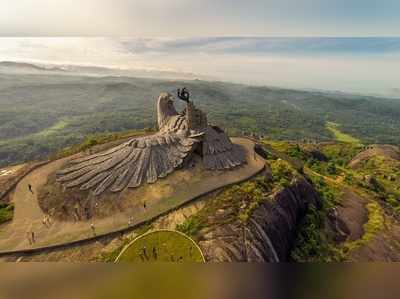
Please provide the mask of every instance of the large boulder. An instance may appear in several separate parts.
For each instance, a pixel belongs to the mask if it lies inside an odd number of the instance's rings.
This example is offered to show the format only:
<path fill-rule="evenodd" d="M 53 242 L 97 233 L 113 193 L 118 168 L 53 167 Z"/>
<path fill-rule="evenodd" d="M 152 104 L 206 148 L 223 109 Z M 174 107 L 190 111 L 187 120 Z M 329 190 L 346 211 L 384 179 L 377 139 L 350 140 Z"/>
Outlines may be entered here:
<path fill-rule="evenodd" d="M 288 187 L 276 193 L 267 201 L 261 204 L 251 215 L 246 224 L 242 224 L 239 220 L 232 223 L 219 226 L 203 236 L 203 240 L 199 243 L 205 254 L 207 260 L 214 262 L 270 262 L 287 261 L 291 250 L 297 236 L 298 227 L 307 212 L 308 208 L 313 205 L 319 208 L 321 202 L 317 193 L 311 184 L 306 179 L 302 178 L 296 180 Z"/>

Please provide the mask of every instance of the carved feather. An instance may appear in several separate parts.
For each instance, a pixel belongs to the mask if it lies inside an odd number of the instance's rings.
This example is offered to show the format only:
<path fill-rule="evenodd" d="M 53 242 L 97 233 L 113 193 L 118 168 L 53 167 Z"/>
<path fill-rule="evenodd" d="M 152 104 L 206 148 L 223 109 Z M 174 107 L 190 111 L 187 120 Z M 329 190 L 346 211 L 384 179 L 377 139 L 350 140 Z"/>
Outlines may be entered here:
<path fill-rule="evenodd" d="M 245 163 L 245 156 L 241 149 L 237 146 L 233 145 L 226 133 L 219 129 L 215 129 L 214 127 L 208 126 L 205 131 L 203 139 L 203 161 L 205 169 L 216 170 L 231 169 Z"/>
<path fill-rule="evenodd" d="M 193 149 L 195 144 L 195 140 L 173 133 L 166 133 L 132 139 L 112 149 L 72 161 L 70 166 L 62 170 L 57 173 L 57 180 L 63 183 L 67 187 L 80 187 L 81 190 L 93 190 L 94 195 L 98 195 L 107 190 L 114 192 L 118 192 L 127 187 L 137 187 L 146 182 L 153 183 L 172 172 L 175 168 L 180 167 L 185 157 L 187 157 Z"/>

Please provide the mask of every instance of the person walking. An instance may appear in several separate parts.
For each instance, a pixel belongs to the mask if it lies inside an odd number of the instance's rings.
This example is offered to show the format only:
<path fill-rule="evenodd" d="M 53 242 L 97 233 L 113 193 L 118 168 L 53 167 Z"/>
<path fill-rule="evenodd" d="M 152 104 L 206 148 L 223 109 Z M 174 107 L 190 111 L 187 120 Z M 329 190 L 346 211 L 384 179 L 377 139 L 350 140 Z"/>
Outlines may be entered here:
<path fill-rule="evenodd" d="M 142 249 L 143 256 L 144 256 L 147 261 L 149 261 L 149 256 L 147 254 L 147 249 L 145 245 Z"/>
<path fill-rule="evenodd" d="M 157 260 L 158 256 L 156 247 L 154 245 L 153 248 L 152 252 L 153 256 L 153 259 L 156 260 Z"/>
<path fill-rule="evenodd" d="M 46 214 L 43 218 L 42 222 L 44 226 L 46 226 L 48 228 L 47 218 Z"/>
<path fill-rule="evenodd" d="M 28 188 L 31 193 L 34 194 L 32 187 L 32 185 L 30 184 L 28 184 Z"/>
<path fill-rule="evenodd" d="M 46 215 L 47 219 L 47 221 L 49 228 L 51 226 L 52 222 L 50 214 L 48 214 Z"/>
<path fill-rule="evenodd" d="M 31 231 L 31 234 L 32 244 L 36 243 L 35 242 L 35 235 L 34 231 Z"/>
<path fill-rule="evenodd" d="M 93 235 L 96 236 L 96 234 L 95 227 L 93 223 L 90 224 L 90 225 Z"/>

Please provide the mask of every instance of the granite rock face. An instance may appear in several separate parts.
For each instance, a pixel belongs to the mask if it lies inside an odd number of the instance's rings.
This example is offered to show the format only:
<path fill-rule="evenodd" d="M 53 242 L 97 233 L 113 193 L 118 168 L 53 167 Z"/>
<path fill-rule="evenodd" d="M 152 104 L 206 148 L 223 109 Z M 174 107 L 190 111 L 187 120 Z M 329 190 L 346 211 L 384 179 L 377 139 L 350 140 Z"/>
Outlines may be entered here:
<path fill-rule="evenodd" d="M 203 250 L 208 261 L 213 262 L 282 262 L 287 261 L 296 237 L 299 224 L 307 212 L 308 208 L 313 205 L 319 208 L 321 202 L 317 193 L 311 184 L 307 180 L 303 179 L 297 179 L 288 187 L 273 195 L 272 199 L 260 205 L 251 215 L 246 224 L 242 224 L 239 220 L 233 223 L 222 225 L 205 234 L 199 244 Z"/>

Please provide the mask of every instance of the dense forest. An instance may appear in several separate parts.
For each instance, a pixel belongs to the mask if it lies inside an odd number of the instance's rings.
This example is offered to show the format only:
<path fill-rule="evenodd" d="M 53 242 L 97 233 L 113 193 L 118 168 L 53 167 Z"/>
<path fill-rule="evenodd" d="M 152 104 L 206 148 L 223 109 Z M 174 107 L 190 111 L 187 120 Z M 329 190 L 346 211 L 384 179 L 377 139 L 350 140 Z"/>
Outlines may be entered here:
<path fill-rule="evenodd" d="M 334 122 L 341 131 L 354 137 L 365 143 L 400 143 L 400 100 L 331 93 L 301 91 L 196 80 L 188 81 L 159 80 L 122 77 L 87 77 L 52 75 L 16 75 L 0 74 L 0 167 L 28 160 L 44 158 L 55 151 L 80 142 L 88 135 L 155 127 L 155 102 L 160 92 L 165 91 L 175 93 L 176 89 L 185 86 L 189 89 L 196 105 L 208 113 L 209 121 L 221 126 L 233 135 L 244 134 L 255 134 L 278 140 L 303 140 L 322 141 L 336 138 L 327 125 Z"/>

